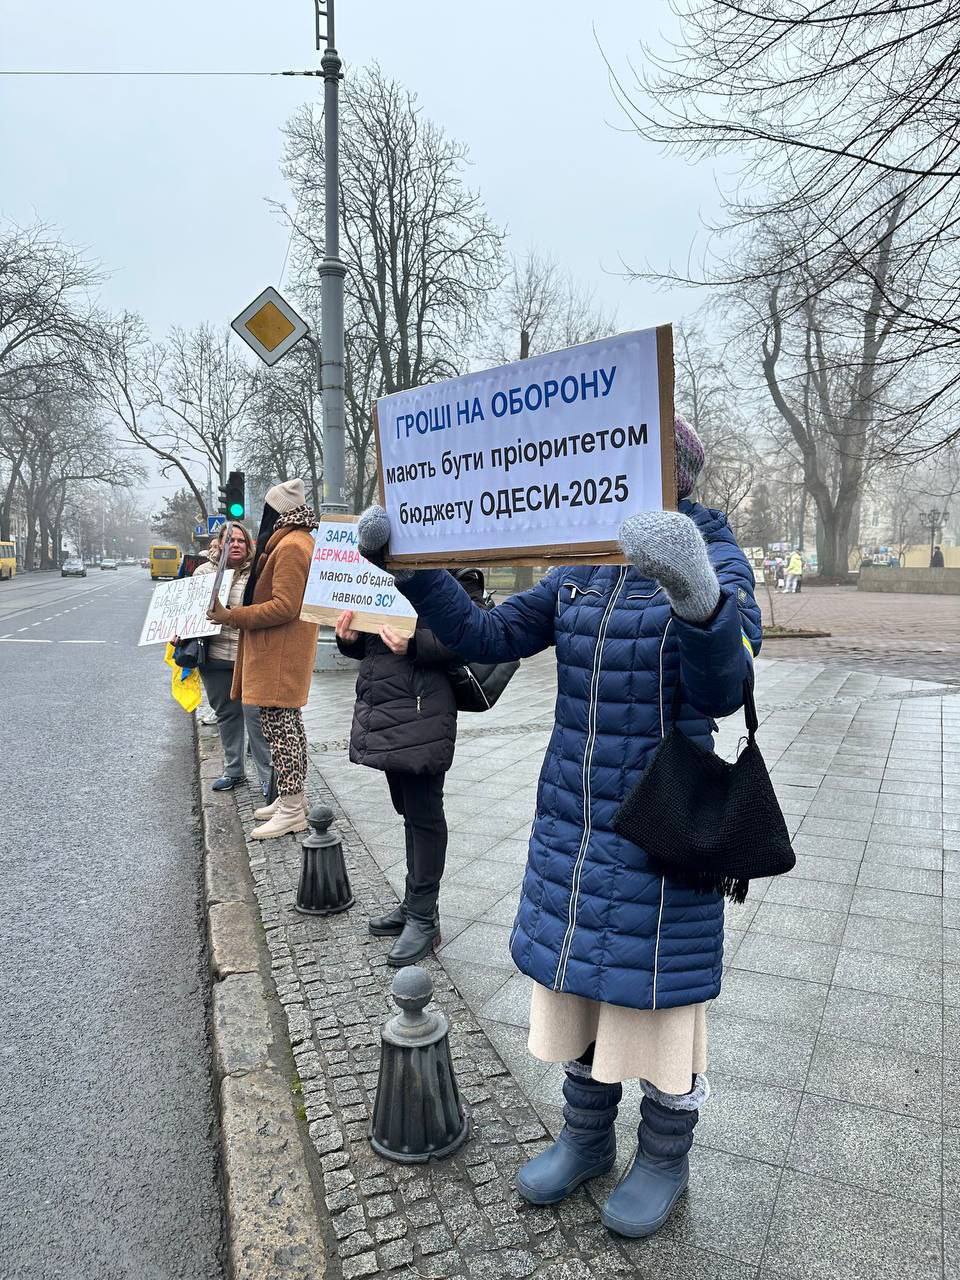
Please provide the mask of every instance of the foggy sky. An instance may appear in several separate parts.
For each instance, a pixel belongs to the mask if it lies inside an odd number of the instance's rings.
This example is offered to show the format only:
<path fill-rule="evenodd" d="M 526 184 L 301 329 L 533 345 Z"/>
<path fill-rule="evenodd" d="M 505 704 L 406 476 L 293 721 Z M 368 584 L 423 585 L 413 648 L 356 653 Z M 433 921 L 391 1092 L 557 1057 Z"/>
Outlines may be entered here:
<path fill-rule="evenodd" d="M 405 6 L 380 0 L 337 0 L 337 43 L 348 68 L 374 60 L 417 93 L 425 112 L 471 149 L 470 180 L 518 253 L 536 245 L 597 290 L 598 301 L 617 310 L 619 328 L 647 327 L 692 310 L 698 299 L 684 292 L 669 294 L 621 279 L 622 263 L 684 262 L 701 223 L 718 211 L 713 169 L 666 157 L 625 129 L 591 28 L 620 69 L 671 20 L 664 0 L 597 0 L 589 6 L 561 0 L 490 0 L 485 6 L 418 0 Z M 91 252 L 110 273 L 102 292 L 106 305 L 140 311 L 158 337 L 172 324 L 226 323 L 267 284 L 278 284 L 289 235 L 266 200 L 290 200 L 279 170 L 280 126 L 302 101 L 322 97 L 322 81 L 273 78 L 109 78 L 0 76 L 0 215 L 26 223 L 38 215 Z M 8 69 L 269 70 L 316 67 L 311 1 L 171 0 L 161 8 L 104 0 L 81 8 L 62 0 L 0 0 L 0 68 Z"/>

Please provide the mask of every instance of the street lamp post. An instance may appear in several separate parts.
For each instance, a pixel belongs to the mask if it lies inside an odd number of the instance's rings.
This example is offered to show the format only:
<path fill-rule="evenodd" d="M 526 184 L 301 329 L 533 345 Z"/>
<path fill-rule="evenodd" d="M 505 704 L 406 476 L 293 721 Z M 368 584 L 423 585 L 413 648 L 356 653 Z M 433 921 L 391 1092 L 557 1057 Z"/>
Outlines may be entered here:
<path fill-rule="evenodd" d="M 345 267 L 339 256 L 339 85 L 343 65 L 335 46 L 335 0 L 315 0 L 317 48 L 321 47 L 321 17 L 326 19 L 325 44 L 321 64 L 324 83 L 324 122 L 325 208 L 324 257 L 319 270 L 321 281 L 321 330 L 320 375 L 323 421 L 323 509 L 328 512 L 346 512 L 345 487 L 344 398 L 344 331 L 343 304 Z"/>
<path fill-rule="evenodd" d="M 921 512 L 919 516 L 920 523 L 925 529 L 929 528 L 930 534 L 930 560 L 932 565 L 935 545 L 938 531 L 949 519 L 949 510 L 932 508 L 930 510 Z"/>
<path fill-rule="evenodd" d="M 345 488 L 344 333 L 343 300 L 346 269 L 339 255 L 339 87 L 342 65 L 335 43 L 335 0 L 314 0 L 316 19 L 316 49 L 323 49 L 321 68 L 324 84 L 324 180 L 325 196 L 324 257 L 319 269 L 321 284 L 321 331 L 319 348 L 313 339 L 322 406 L 323 444 L 322 513 L 348 513 Z M 324 630 L 319 637 L 314 669 L 318 671 L 344 671 L 354 665 L 341 657 L 331 634 Z M 324 35 L 321 19 L 326 23 Z"/>

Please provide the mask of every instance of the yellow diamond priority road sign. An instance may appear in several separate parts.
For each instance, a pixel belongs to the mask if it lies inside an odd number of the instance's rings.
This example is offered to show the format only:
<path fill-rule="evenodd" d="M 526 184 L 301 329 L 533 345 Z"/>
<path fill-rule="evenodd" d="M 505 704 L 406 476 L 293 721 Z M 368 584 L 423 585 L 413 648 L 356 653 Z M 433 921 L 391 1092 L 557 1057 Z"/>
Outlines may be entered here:
<path fill-rule="evenodd" d="M 308 325 L 274 288 L 268 287 L 238 316 L 232 321 L 232 327 L 267 365 L 273 365 L 287 353 L 308 331 Z"/>

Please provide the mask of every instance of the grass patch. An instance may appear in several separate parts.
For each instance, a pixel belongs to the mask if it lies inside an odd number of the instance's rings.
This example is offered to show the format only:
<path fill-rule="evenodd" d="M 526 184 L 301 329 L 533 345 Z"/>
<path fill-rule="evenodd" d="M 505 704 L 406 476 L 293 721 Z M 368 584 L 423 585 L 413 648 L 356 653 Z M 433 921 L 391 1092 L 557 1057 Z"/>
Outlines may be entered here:
<path fill-rule="evenodd" d="M 762 632 L 764 640 L 771 639 L 803 639 L 826 638 L 833 634 L 827 631 L 793 627 L 781 625 L 765 625 Z"/>

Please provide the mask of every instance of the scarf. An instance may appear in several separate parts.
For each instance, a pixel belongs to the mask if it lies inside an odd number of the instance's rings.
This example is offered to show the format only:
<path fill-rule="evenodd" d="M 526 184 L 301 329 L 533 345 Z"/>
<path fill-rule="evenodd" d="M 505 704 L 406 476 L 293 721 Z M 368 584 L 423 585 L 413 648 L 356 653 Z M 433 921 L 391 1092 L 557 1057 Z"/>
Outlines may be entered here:
<path fill-rule="evenodd" d="M 275 522 L 274 529 L 284 527 L 302 527 L 312 531 L 318 527 L 318 520 L 312 508 L 307 504 L 303 504 L 278 517 Z"/>
<path fill-rule="evenodd" d="M 244 593 L 243 605 L 252 604 L 255 587 L 266 558 L 266 546 L 276 529 L 288 527 L 301 527 L 312 531 L 318 527 L 318 521 L 311 507 L 306 503 L 284 514 L 280 514 L 267 504 L 265 504 L 250 572 Z"/>

